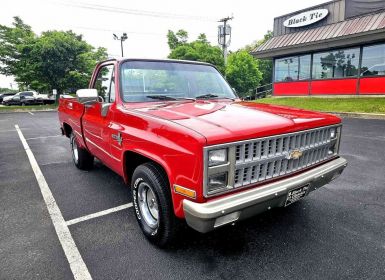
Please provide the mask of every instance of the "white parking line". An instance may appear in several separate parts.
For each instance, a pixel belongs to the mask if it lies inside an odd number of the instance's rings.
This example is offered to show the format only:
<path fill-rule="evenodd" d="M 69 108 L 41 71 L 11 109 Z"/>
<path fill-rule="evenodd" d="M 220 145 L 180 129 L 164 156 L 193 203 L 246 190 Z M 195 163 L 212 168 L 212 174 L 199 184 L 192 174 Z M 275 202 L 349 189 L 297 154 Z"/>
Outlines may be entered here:
<path fill-rule="evenodd" d="M 28 111 L 29 114 L 34 115 L 34 113 Z"/>
<path fill-rule="evenodd" d="M 132 207 L 133 205 L 132 203 L 128 203 L 117 207 L 112 208 L 95 213 L 91 214 L 81 217 L 70 220 L 66 222 L 67 226 L 68 226 L 82 222 L 88 220 L 98 217 L 100 217 L 108 214 L 126 209 Z"/>
<path fill-rule="evenodd" d="M 50 138 L 59 137 L 63 135 L 54 135 L 52 136 L 44 136 L 38 137 L 26 138 L 26 140 L 32 140 L 39 139 Z"/>
<path fill-rule="evenodd" d="M 69 264 L 72 272 L 75 279 L 92 279 L 92 278 L 82 258 L 74 241 L 58 206 L 35 158 L 31 150 L 18 125 L 16 123 L 15 127 L 25 150 L 36 178 L 49 213 L 56 232 Z"/>

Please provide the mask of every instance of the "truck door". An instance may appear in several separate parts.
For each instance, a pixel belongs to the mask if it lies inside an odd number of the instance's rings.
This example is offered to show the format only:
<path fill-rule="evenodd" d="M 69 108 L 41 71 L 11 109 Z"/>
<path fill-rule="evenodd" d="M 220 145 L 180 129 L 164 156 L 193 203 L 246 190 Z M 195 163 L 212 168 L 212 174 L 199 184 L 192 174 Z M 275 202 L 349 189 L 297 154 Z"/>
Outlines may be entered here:
<path fill-rule="evenodd" d="M 99 96 L 99 101 L 91 105 L 87 105 L 82 119 L 83 127 L 83 131 L 86 141 L 87 146 L 91 153 L 101 160 L 109 167 L 116 165 L 117 158 L 113 157 L 110 152 L 110 145 L 111 131 L 110 127 L 113 113 L 110 107 L 114 105 L 115 97 L 115 85 L 114 64 L 104 64 L 97 69 L 97 73 L 91 87 L 97 89 Z"/>

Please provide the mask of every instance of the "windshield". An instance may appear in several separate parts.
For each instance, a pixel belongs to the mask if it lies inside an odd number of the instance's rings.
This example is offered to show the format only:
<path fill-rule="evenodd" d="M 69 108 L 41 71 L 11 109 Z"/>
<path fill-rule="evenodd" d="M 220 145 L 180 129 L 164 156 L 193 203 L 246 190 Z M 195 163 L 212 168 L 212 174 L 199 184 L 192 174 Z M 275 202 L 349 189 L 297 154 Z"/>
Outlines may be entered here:
<path fill-rule="evenodd" d="M 206 65 L 183 63 L 174 62 L 134 61 L 127 61 L 122 64 L 121 71 L 121 77 L 122 97 L 124 102 L 147 102 L 163 100 L 193 99 L 200 98 L 204 99 L 237 98 L 227 83 L 214 67 Z"/>

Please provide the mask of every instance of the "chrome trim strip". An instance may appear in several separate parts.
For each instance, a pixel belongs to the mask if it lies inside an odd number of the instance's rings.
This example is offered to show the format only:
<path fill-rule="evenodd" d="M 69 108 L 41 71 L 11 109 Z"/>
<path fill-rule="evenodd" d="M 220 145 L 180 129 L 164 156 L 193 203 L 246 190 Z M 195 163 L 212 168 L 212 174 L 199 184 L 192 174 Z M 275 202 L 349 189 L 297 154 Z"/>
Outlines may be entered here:
<path fill-rule="evenodd" d="M 74 130 L 73 130 L 79 137 L 83 138 L 83 137 L 78 131 Z"/>
<path fill-rule="evenodd" d="M 69 120 L 72 124 L 81 129 L 81 126 L 76 123 L 75 121 L 70 118 L 69 119 Z"/>
<path fill-rule="evenodd" d="M 107 155 L 115 160 L 120 162 L 121 160 L 113 156 L 102 148 L 90 140 L 89 138 L 85 137 L 85 139 L 86 141 L 94 146 L 103 152 Z"/>
<path fill-rule="evenodd" d="M 86 129 L 84 129 L 84 132 L 86 132 L 93 136 L 93 137 L 97 138 L 101 140 L 103 140 L 102 137 L 99 136 L 93 133 Z"/>

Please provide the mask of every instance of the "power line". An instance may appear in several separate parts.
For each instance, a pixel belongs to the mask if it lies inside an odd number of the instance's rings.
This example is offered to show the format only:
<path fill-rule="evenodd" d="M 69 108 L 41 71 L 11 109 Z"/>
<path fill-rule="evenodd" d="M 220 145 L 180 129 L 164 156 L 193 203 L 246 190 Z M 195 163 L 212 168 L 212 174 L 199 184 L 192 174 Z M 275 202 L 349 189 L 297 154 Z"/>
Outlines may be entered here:
<path fill-rule="evenodd" d="M 151 36 L 158 36 L 165 37 L 167 34 L 167 32 L 163 33 L 146 32 L 128 31 L 127 31 L 123 29 L 115 29 L 101 28 L 93 27 L 79 26 L 75 26 L 65 25 L 60 28 L 71 29 L 76 29 L 87 30 L 110 33 L 113 32 L 124 32 L 128 34 L 138 35 Z M 215 38 L 218 36 L 214 35 L 208 35 L 205 37 L 210 38 Z"/>
<path fill-rule="evenodd" d="M 66 6 L 70 6 L 84 9 L 93 10 L 103 11 L 107 12 L 118 13 L 128 14 L 138 16 L 145 16 L 150 17 L 175 19 L 188 20 L 215 22 L 216 20 L 212 18 L 199 16 L 189 15 L 176 14 L 163 12 L 158 12 L 143 10 L 130 9 L 119 7 L 108 6 L 88 3 L 84 2 L 68 2 L 56 1 L 60 4 Z"/>

